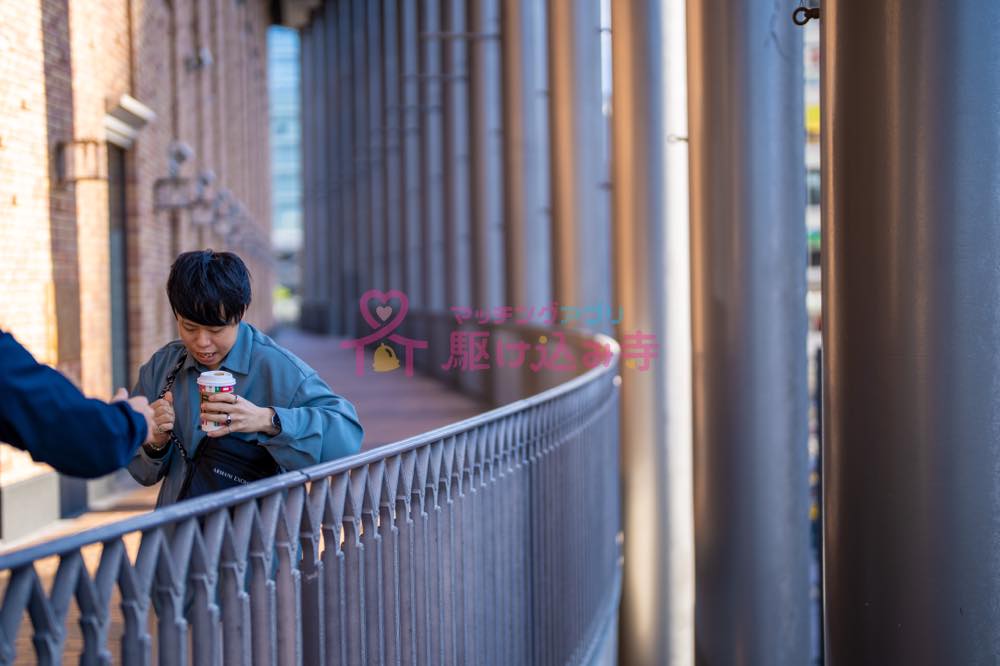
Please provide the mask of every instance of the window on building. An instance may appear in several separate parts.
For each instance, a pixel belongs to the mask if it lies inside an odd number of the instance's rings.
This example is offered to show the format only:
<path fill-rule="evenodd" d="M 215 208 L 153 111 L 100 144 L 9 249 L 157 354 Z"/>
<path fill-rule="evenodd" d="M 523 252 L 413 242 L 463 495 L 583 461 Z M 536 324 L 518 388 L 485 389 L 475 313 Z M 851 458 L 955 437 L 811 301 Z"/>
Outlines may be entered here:
<path fill-rule="evenodd" d="M 821 184 L 820 173 L 818 169 L 808 169 L 806 182 L 807 186 L 807 204 L 811 206 L 816 206 L 820 205 L 820 200 Z"/>

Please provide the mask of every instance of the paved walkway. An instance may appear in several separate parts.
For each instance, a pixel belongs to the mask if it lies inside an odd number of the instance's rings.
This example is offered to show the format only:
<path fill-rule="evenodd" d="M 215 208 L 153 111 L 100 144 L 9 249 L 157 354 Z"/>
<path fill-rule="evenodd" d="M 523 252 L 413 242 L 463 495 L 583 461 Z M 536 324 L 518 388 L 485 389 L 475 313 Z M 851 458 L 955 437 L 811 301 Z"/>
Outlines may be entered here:
<path fill-rule="evenodd" d="M 307 334 L 294 329 L 283 329 L 274 337 L 284 346 L 299 356 L 316 370 L 336 392 L 351 401 L 356 407 L 366 432 L 363 446 L 365 450 L 398 441 L 467 418 L 486 410 L 488 406 L 451 390 L 434 380 L 418 375 L 406 378 L 403 368 L 387 373 L 372 373 L 370 357 L 366 362 L 365 375 L 356 377 L 354 351 L 340 349 L 339 339 Z M 92 511 L 75 518 L 57 522 L 27 537 L 0 545 L 0 553 L 137 515 L 153 510 L 158 486 L 142 487 L 128 480 L 131 488 Z"/>

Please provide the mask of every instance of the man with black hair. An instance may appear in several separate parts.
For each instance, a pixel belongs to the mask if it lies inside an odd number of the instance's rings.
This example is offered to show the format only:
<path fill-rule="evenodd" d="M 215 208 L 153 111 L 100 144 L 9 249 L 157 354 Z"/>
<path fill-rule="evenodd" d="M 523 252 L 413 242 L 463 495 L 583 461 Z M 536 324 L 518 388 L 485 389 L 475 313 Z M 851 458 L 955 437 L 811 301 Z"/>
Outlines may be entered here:
<path fill-rule="evenodd" d="M 140 449 L 128 468 L 138 482 L 149 486 L 164 478 L 157 502 L 159 507 L 176 501 L 182 492 L 188 457 L 194 457 L 205 437 L 235 437 L 250 447 L 261 447 L 285 471 L 303 468 L 360 451 L 363 432 L 353 405 L 333 392 L 311 367 L 242 319 L 251 301 L 250 275 L 243 261 L 233 253 L 206 250 L 181 253 L 172 266 L 166 288 L 180 338 L 164 346 L 141 368 L 134 393 L 152 398 L 156 431 L 151 442 Z M 234 376 L 236 383 L 233 393 L 219 393 L 202 403 L 197 380 L 201 372 L 224 369 Z M 224 426 L 206 433 L 199 429 L 201 419 Z M 173 372 L 173 386 L 162 397 L 158 397 Z M 173 434 L 184 451 L 170 442 Z"/>
<path fill-rule="evenodd" d="M 60 473 L 83 478 L 94 478 L 102 476 L 125 466 L 138 448 L 154 432 L 153 412 L 143 396 L 129 398 L 125 388 L 119 389 L 111 404 L 86 397 L 64 376 L 54 369 L 40 363 L 9 333 L 0 330 L 0 440 L 28 452 L 35 461 L 49 464 Z M 74 432 L 73 436 L 67 436 L 67 428 Z"/>

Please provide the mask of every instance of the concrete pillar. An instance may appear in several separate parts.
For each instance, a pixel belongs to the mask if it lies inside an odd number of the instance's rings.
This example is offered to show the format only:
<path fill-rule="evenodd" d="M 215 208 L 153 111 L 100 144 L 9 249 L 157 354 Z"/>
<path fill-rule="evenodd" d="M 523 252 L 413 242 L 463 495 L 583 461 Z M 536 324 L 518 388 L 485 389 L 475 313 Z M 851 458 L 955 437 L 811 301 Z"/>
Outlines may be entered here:
<path fill-rule="evenodd" d="M 344 332 L 344 278 L 342 260 L 340 255 L 343 242 L 343 227 L 345 222 L 343 214 L 342 187 L 339 159 L 341 140 L 339 126 L 345 92 L 340 88 L 338 45 L 338 11 L 334 3 L 324 5 L 325 56 L 323 62 L 322 84 L 326 99 L 326 111 L 322 125 L 322 145 L 325 151 L 326 163 L 324 183 L 328 191 L 328 201 L 325 211 L 324 223 L 328 230 L 322 251 L 324 258 L 324 278 L 329 282 L 327 319 L 329 333 L 341 336 Z"/>
<path fill-rule="evenodd" d="M 369 67 L 367 45 L 367 0 L 353 0 L 351 28 L 354 112 L 354 151 L 353 164 L 355 191 L 355 259 L 357 263 L 358 285 L 359 294 L 374 287 L 371 256 L 371 222 L 370 123 L 369 106 L 370 102 L 371 72 Z M 356 318 L 360 315 L 355 307 Z"/>
<path fill-rule="evenodd" d="M 478 0 L 470 4 L 470 26 L 474 36 L 471 49 L 472 169 L 474 195 L 472 199 L 473 221 L 472 227 L 473 253 L 474 300 L 477 307 L 490 308 L 505 304 L 504 265 L 505 245 L 503 198 L 503 149 L 501 55 L 501 20 L 499 0 Z"/>
<path fill-rule="evenodd" d="M 996 352 L 1000 331 L 1000 196 L 1000 135 L 997 131 L 997 101 L 1000 97 L 1000 4 L 969 1 L 888 0 L 880 3 L 838 0 L 823 3 L 822 30 L 823 56 L 823 229 L 825 610 L 827 663 L 979 664 L 1000 661 L 1000 575 L 998 470 L 1000 466 L 1000 355 Z"/>
<path fill-rule="evenodd" d="M 385 136 L 383 98 L 384 89 L 382 35 L 382 2 L 367 2 L 368 87 L 369 101 L 368 107 L 369 119 L 368 164 L 369 169 L 371 206 L 369 259 L 371 266 L 371 283 L 366 288 L 386 289 L 385 266 L 385 219 L 387 203 L 385 196 L 385 165 L 384 146 Z"/>
<path fill-rule="evenodd" d="M 441 0 L 420 0 L 420 64 L 421 150 L 422 158 L 421 169 L 424 210 L 423 223 L 424 244 L 423 248 L 424 304 L 429 311 L 445 311 L 445 281 L 443 163 L 443 123 L 442 66 L 443 48 L 440 39 L 433 37 L 442 31 L 441 12 Z"/>
<path fill-rule="evenodd" d="M 655 336 L 659 356 L 646 372 L 622 366 L 621 430 L 623 486 L 624 576 L 619 649 L 621 663 L 694 666 L 694 545 L 692 491 L 692 411 L 690 267 L 687 142 L 678 139 L 687 136 L 687 86 L 684 0 L 614 0 L 612 7 L 613 95 L 615 298 L 622 312 L 617 338 L 627 345 L 628 336 L 640 331 Z"/>
<path fill-rule="evenodd" d="M 359 284 L 359 271 L 360 259 L 357 253 L 357 243 L 359 220 L 357 213 L 359 197 L 356 187 L 357 173 L 355 162 L 355 143 L 356 135 L 354 127 L 356 111 L 353 101 L 357 94 L 355 86 L 352 1 L 343 0 L 335 4 L 337 8 L 339 71 L 339 87 L 344 93 L 339 109 L 338 129 L 340 134 L 338 160 L 341 206 L 342 232 L 342 244 L 340 250 L 340 258 L 342 263 L 343 287 L 341 291 L 344 335 L 355 338 L 359 316 L 358 302 L 362 289 Z"/>
<path fill-rule="evenodd" d="M 445 152 L 446 233 L 445 239 L 448 273 L 446 284 L 446 298 L 448 305 L 476 307 L 475 300 L 472 296 L 473 271 L 474 259 L 471 240 L 472 213 L 471 202 L 472 187 L 470 168 L 469 43 L 465 36 L 469 30 L 466 0 L 447 0 L 446 25 L 448 37 L 444 40 L 446 65 L 445 84 Z"/>
<path fill-rule="evenodd" d="M 504 3 L 502 32 L 504 84 L 504 108 L 505 210 L 507 222 L 505 288 L 511 305 L 538 307 L 551 303 L 552 293 L 550 151 L 547 37 L 547 6 L 535 0 L 511 0 Z"/>
<path fill-rule="evenodd" d="M 330 264 L 326 250 L 329 244 L 330 224 L 328 213 L 330 201 L 328 171 L 330 156 L 324 148 L 326 144 L 325 136 L 328 119 L 327 94 L 325 71 L 327 42 L 326 17 L 328 8 L 324 8 L 315 14 L 310 28 L 313 38 L 310 79 L 307 84 L 313 88 L 312 97 L 314 108 L 311 113 L 312 125 L 310 132 L 314 148 L 310 172 L 304 175 L 312 181 L 313 200 L 313 242 L 316 246 L 317 268 L 320 274 L 316 276 L 316 330 L 321 333 L 330 334 L 330 313 L 332 306 L 333 281 L 327 268 Z"/>
<path fill-rule="evenodd" d="M 316 226 L 314 182 L 311 176 L 313 170 L 315 155 L 312 131 L 314 126 L 314 87 L 308 84 L 312 79 L 314 40 L 314 26 L 310 24 L 302 28 L 300 35 L 300 76 L 303 83 L 300 88 L 301 99 L 302 171 L 302 216 L 304 245 L 303 254 L 303 271 L 301 283 L 302 292 L 301 296 L 300 325 L 307 331 L 316 331 L 316 319 L 315 315 L 319 294 L 318 284 L 320 279 L 318 250 L 315 242 Z"/>
<path fill-rule="evenodd" d="M 802 36 L 784 9 L 767 0 L 688 0 L 688 42 L 694 382 L 694 497 L 696 540 L 696 653 L 700 663 L 805 664 L 810 658 L 810 635 L 805 276 L 806 256 Z"/>
<path fill-rule="evenodd" d="M 422 128 L 420 104 L 418 17 L 418 3 L 411 1 L 401 1 L 401 45 L 402 81 L 404 198 L 404 264 L 403 285 L 413 310 L 424 308 L 424 279 L 422 260 L 425 238 L 423 234 L 423 194 L 421 178 L 422 157 L 420 139 Z"/>
<path fill-rule="evenodd" d="M 611 305 L 611 243 L 608 157 L 605 142 L 608 133 L 607 120 L 602 111 L 601 12 L 599 0 L 549 0 L 551 122 L 553 145 L 552 159 L 554 296 L 560 304 L 578 307 Z M 599 322 L 592 329 L 610 333 L 609 322 Z"/>
<path fill-rule="evenodd" d="M 402 166 L 403 119 L 400 45 L 400 14 L 398 0 L 388 0 L 383 4 L 384 20 L 384 39 L 385 74 L 384 83 L 385 117 L 386 202 L 387 200 L 385 239 L 387 289 L 402 289 L 403 257 L 403 244 L 404 238 L 403 225 L 404 211 L 403 192 L 404 172 Z"/>

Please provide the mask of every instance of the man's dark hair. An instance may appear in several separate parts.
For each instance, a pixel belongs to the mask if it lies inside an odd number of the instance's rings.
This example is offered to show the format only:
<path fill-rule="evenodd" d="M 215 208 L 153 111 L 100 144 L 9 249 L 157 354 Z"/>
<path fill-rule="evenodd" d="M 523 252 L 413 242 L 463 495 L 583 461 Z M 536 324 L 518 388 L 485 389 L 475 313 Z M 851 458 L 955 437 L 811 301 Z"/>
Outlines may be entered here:
<path fill-rule="evenodd" d="M 223 326 L 240 322 L 251 301 L 250 274 L 243 261 L 235 254 L 228 252 L 217 252 L 210 250 L 184 252 L 177 257 L 171 268 L 167 283 L 167 293 L 174 314 L 204 326 Z"/>

